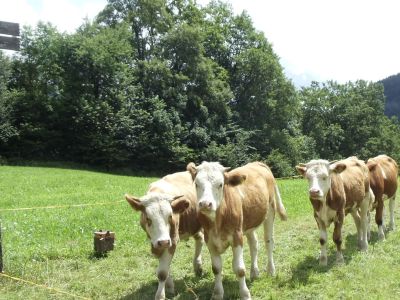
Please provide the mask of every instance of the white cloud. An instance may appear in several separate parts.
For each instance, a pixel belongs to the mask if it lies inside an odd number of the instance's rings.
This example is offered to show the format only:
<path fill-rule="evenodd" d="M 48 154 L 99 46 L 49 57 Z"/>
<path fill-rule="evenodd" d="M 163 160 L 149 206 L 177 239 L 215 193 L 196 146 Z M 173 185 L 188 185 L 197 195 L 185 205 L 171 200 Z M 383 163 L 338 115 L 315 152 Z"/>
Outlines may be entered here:
<path fill-rule="evenodd" d="M 71 0 L 15 0 L 11 1 L 5 1 L 1 5 L 0 16 L 0 20 L 20 23 L 22 25 L 29 25 L 34 26 L 40 21 L 49 22 L 56 26 L 61 31 L 73 32 L 75 30 L 83 23 L 84 18 L 93 19 L 101 10 L 106 4 L 107 0 L 87 0 L 83 1 Z"/>
<path fill-rule="evenodd" d="M 237 14 L 246 9 L 251 17 L 256 28 L 264 32 L 266 37 L 274 45 L 274 50 L 281 59 L 288 75 L 295 77 L 313 78 L 318 81 L 335 80 L 341 82 L 352 81 L 362 79 L 375 81 L 400 72 L 400 62 L 398 58 L 400 51 L 400 41 L 398 29 L 400 28 L 400 1 L 394 0 L 278 0 L 229 0 Z M 200 0 L 202 4 L 210 2 L 206 0 Z"/>

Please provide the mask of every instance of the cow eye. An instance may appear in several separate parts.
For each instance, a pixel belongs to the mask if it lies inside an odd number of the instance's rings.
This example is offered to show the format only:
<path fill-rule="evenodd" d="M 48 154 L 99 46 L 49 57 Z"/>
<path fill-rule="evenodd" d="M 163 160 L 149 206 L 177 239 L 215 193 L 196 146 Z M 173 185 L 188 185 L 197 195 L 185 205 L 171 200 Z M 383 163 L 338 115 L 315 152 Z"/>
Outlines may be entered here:
<path fill-rule="evenodd" d="M 223 183 L 219 184 L 219 188 L 222 188 L 223 184 L 221 184 Z"/>
<path fill-rule="evenodd" d="M 172 215 L 170 215 L 168 219 L 168 220 L 171 224 L 172 220 Z"/>
<path fill-rule="evenodd" d="M 151 224 L 152 226 L 152 222 L 150 218 L 146 218 L 147 224 L 150 228 Z"/>

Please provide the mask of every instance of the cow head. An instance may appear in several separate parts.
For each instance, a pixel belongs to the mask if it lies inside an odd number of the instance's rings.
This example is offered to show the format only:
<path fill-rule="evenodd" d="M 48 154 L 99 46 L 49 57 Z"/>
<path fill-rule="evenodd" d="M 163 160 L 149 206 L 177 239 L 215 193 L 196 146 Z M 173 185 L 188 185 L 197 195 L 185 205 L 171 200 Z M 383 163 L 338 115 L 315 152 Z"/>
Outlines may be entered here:
<path fill-rule="evenodd" d="M 235 186 L 242 183 L 246 179 L 246 175 L 229 174 L 227 171 L 231 168 L 226 168 L 217 162 L 203 162 L 198 167 L 194 163 L 190 163 L 187 165 L 187 169 L 191 174 L 196 187 L 197 201 L 200 212 L 212 218 L 215 217 L 215 213 L 223 200 L 224 194 L 224 188 L 229 185 L 231 186 Z"/>
<path fill-rule="evenodd" d="M 127 195 L 124 196 L 133 209 L 141 212 L 141 220 L 140 222 L 142 227 L 151 241 L 152 247 L 155 249 L 169 248 L 172 244 L 174 237 L 171 237 L 171 231 L 175 229 L 179 220 L 174 214 L 179 214 L 184 212 L 189 206 L 189 201 L 183 196 L 178 196 L 174 197 L 167 194 L 157 193 L 149 193 L 140 199 Z"/>
<path fill-rule="evenodd" d="M 309 186 L 309 195 L 310 199 L 317 200 L 325 200 L 331 186 L 331 177 L 333 173 L 341 173 L 346 167 L 346 165 L 342 163 L 330 162 L 326 160 L 313 160 L 305 164 L 299 164 L 296 168 L 299 173 L 308 180 Z"/>

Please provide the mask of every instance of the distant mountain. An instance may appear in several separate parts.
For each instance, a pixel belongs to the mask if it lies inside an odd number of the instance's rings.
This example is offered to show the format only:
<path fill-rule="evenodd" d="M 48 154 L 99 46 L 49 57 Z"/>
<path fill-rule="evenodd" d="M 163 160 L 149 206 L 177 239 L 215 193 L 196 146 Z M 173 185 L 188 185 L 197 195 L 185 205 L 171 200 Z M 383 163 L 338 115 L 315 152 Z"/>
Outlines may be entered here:
<path fill-rule="evenodd" d="M 380 81 L 384 86 L 384 93 L 386 97 L 385 110 L 385 115 L 389 116 L 389 117 L 393 116 L 397 116 L 400 121 L 400 72 L 399 74 L 388 77 L 387 78 Z"/>

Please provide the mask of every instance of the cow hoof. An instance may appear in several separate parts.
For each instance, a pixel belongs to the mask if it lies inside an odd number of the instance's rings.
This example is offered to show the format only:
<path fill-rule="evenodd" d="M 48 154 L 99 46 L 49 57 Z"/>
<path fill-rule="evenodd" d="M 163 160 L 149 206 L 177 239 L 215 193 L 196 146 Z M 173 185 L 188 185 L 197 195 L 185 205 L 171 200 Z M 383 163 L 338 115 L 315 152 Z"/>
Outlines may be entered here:
<path fill-rule="evenodd" d="M 359 250 L 362 252 L 366 252 L 368 249 L 368 244 L 365 244 L 361 246 Z"/>
<path fill-rule="evenodd" d="M 395 229 L 395 224 L 391 223 L 389 223 L 388 230 L 390 231 L 394 231 Z"/>
<path fill-rule="evenodd" d="M 165 299 L 165 294 L 161 294 L 157 295 L 156 293 L 155 298 L 155 300 L 165 300 L 166 298 Z"/>
<path fill-rule="evenodd" d="M 202 277 L 203 271 L 202 266 L 200 265 L 196 265 L 194 268 L 195 275 L 200 277 L 201 275 Z"/>
<path fill-rule="evenodd" d="M 168 276 L 167 281 L 166 279 L 165 289 L 167 293 L 171 294 L 175 294 L 174 283 L 174 282 L 171 276 Z"/>
<path fill-rule="evenodd" d="M 251 300 L 251 296 L 249 291 L 246 292 L 248 293 L 243 293 L 243 295 L 241 295 L 241 300 Z"/>
<path fill-rule="evenodd" d="M 270 276 L 275 276 L 275 266 L 273 265 L 268 265 L 268 269 L 267 271 Z"/>
<path fill-rule="evenodd" d="M 223 295 L 214 293 L 213 294 L 211 298 L 213 300 L 223 300 Z"/>
<path fill-rule="evenodd" d="M 327 266 L 327 257 L 325 256 L 321 256 L 319 260 L 319 265 L 322 266 Z"/>
<path fill-rule="evenodd" d="M 336 257 L 336 264 L 344 264 L 344 259 L 342 254 L 337 254 Z"/>
<path fill-rule="evenodd" d="M 383 232 L 379 232 L 378 235 L 378 240 L 380 241 L 384 241 L 385 239 L 385 234 Z"/>
<path fill-rule="evenodd" d="M 255 280 L 255 279 L 259 278 L 259 269 L 257 268 L 255 268 L 251 270 L 250 274 L 250 278 L 251 280 Z"/>

